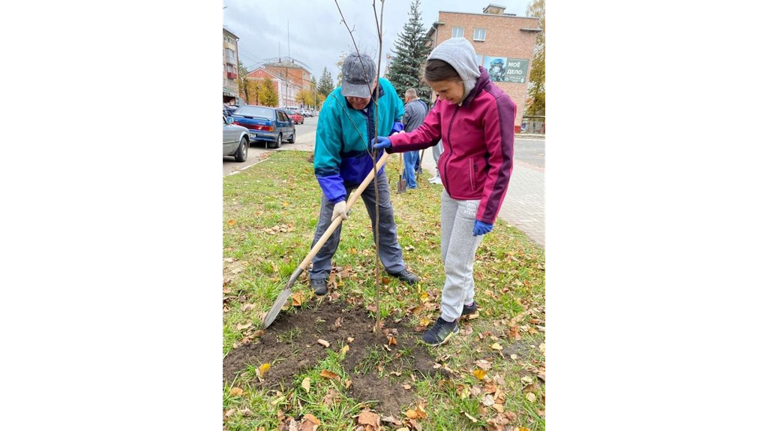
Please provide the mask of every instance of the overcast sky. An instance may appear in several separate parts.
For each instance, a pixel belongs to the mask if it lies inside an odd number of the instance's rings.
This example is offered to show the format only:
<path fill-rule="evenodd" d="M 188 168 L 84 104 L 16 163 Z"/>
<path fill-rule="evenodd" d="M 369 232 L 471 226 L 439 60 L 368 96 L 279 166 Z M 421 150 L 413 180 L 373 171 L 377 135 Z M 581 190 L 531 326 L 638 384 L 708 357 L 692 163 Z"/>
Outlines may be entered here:
<path fill-rule="evenodd" d="M 311 73 L 319 79 L 324 67 L 328 68 L 335 82 L 338 72 L 336 64 L 342 51 L 352 51 L 353 47 L 349 33 L 341 22 L 340 14 L 333 0 L 301 0 L 285 1 L 263 0 L 223 0 L 223 25 L 239 37 L 238 47 L 241 61 L 250 71 L 254 64 L 263 59 L 288 55 L 288 30 L 290 21 L 290 56 L 307 64 Z M 530 0 L 422 0 L 420 7 L 422 22 L 426 30 L 438 17 L 438 11 L 481 13 L 484 7 L 491 3 L 507 7 L 505 12 L 525 16 L 525 9 Z M 376 27 L 371 0 L 339 0 L 339 4 L 349 27 L 355 29 L 354 36 L 361 51 L 376 55 L 377 41 Z M 411 0 L 384 0 L 384 21 L 382 67 L 384 69 L 386 53 L 392 53 L 394 44 L 408 19 Z M 376 0 L 376 8 L 380 10 L 381 2 Z"/>

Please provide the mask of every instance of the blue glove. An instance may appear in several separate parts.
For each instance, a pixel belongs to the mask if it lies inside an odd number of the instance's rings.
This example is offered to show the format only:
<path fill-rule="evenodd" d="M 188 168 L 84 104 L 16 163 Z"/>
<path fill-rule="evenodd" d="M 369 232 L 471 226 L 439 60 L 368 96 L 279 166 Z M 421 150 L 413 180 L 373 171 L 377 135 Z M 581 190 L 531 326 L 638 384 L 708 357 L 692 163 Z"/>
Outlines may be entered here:
<path fill-rule="evenodd" d="M 494 225 L 485 223 L 479 220 L 476 220 L 474 225 L 473 232 L 473 236 L 483 235 L 489 233 L 492 229 Z"/>
<path fill-rule="evenodd" d="M 371 143 L 372 144 L 374 149 L 378 149 L 389 148 L 391 147 L 391 141 L 389 138 L 380 136 L 372 140 Z"/>
<path fill-rule="evenodd" d="M 400 132 L 404 130 L 404 125 L 400 122 L 394 122 L 393 127 L 390 133 L 390 135 L 394 134 L 395 133 Z"/>

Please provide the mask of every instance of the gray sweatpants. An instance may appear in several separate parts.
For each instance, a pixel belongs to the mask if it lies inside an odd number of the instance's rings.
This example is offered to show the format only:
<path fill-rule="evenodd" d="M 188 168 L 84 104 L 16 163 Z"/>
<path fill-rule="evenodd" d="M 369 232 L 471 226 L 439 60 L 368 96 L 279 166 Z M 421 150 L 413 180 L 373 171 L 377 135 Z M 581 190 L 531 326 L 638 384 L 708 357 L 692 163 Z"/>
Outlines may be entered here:
<path fill-rule="evenodd" d="M 397 238 L 397 227 L 395 223 L 393 207 L 390 200 L 390 191 L 386 174 L 381 174 L 376 177 L 379 193 L 379 216 L 380 220 L 379 229 L 380 236 L 379 255 L 387 272 L 396 273 L 406 269 L 403 259 L 403 254 Z M 309 273 L 310 279 L 327 279 L 330 275 L 332 259 L 339 244 L 342 223 L 326 242 L 312 261 L 312 267 Z M 322 193 L 321 210 L 312 247 L 317 242 L 331 224 L 334 205 Z M 375 190 L 374 185 L 372 181 L 361 195 L 371 220 L 372 233 L 375 228 Z M 347 188 L 346 192 L 349 199 L 352 188 Z"/>
<path fill-rule="evenodd" d="M 473 236 L 473 229 L 480 200 L 454 200 L 443 189 L 441 210 L 442 240 L 441 248 L 446 278 L 442 293 L 441 316 L 445 321 L 453 321 L 460 317 L 464 304 L 470 304 L 474 299 L 474 289 L 473 268 L 476 251 L 482 239 L 482 236 Z"/>

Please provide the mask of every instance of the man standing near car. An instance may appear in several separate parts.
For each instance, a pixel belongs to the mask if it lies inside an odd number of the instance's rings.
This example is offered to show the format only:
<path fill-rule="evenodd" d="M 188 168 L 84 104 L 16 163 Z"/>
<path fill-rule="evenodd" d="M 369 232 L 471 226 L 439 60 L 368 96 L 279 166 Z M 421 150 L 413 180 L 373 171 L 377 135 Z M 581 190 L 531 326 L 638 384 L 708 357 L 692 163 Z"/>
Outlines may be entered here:
<path fill-rule="evenodd" d="M 403 105 L 391 83 L 386 78 L 377 78 L 375 62 L 367 55 L 354 53 L 345 58 L 342 68 L 342 85 L 329 94 L 320 112 L 316 134 L 314 168 L 322 193 L 320 214 L 312 247 L 336 217 L 347 219 L 346 199 L 350 192 L 360 184 L 374 167 L 369 151 L 369 142 L 376 137 L 375 129 L 377 116 L 379 134 L 390 134 L 402 131 L 404 126 L 398 121 L 404 114 Z M 408 270 L 403 260 L 403 254 L 397 238 L 397 231 L 386 172 L 383 167 L 376 175 L 379 198 L 379 256 L 386 271 L 392 276 L 411 284 L 418 282 L 419 278 Z M 311 285 L 317 295 L 325 295 L 327 291 L 327 282 L 331 269 L 331 261 L 340 241 L 341 224 L 314 257 L 309 274 Z M 372 223 L 372 230 L 375 229 L 375 187 L 372 181 L 361 195 Z"/>

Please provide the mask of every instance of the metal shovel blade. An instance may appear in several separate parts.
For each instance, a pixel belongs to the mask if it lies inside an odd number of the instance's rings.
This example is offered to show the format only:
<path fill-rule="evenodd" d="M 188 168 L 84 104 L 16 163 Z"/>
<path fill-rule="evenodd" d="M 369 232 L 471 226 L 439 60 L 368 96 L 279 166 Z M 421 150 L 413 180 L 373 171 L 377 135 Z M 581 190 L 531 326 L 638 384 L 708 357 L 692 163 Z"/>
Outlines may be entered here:
<path fill-rule="evenodd" d="M 401 194 L 406 192 L 406 181 L 402 176 L 398 182 L 397 194 Z"/>
<path fill-rule="evenodd" d="M 266 328 L 271 325 L 278 315 L 286 301 L 290 296 L 292 292 L 290 288 L 287 288 L 282 290 L 282 291 L 273 304 L 273 305 L 265 317 L 263 321 L 262 328 Z"/>

